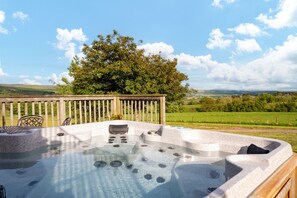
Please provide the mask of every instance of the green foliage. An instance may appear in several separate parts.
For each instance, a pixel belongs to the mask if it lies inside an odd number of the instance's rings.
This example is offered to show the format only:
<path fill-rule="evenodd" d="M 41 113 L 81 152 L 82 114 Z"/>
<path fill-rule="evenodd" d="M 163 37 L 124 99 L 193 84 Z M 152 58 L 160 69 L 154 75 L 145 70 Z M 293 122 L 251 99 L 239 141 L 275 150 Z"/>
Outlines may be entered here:
<path fill-rule="evenodd" d="M 125 115 L 119 114 L 114 114 L 111 116 L 111 120 L 122 120 L 124 116 Z"/>
<path fill-rule="evenodd" d="M 216 100 L 211 98 L 205 97 L 201 99 L 200 102 L 201 108 L 200 106 L 200 111 L 205 112 L 209 112 L 214 111 L 216 107 L 215 101 Z"/>
<path fill-rule="evenodd" d="M 197 100 L 193 99 L 189 99 L 191 100 L 188 100 L 186 104 L 189 105 L 198 105 L 199 103 L 200 102 L 196 99 Z"/>
<path fill-rule="evenodd" d="M 62 78 L 62 82 L 63 80 L 64 84 L 57 84 L 57 93 L 60 95 L 69 95 L 73 94 L 73 90 L 72 83 L 67 80 L 66 78 Z"/>
<path fill-rule="evenodd" d="M 169 113 L 180 112 L 184 112 L 184 108 L 185 109 L 183 105 L 181 103 L 175 102 L 167 102 L 166 108 L 166 112 Z"/>
<path fill-rule="evenodd" d="M 196 112 L 200 110 L 201 105 L 197 104 L 193 104 L 195 105 L 183 105 L 184 109 L 184 112 Z"/>
<path fill-rule="evenodd" d="M 188 90 L 188 85 L 184 86 L 180 83 L 188 79 L 186 75 L 176 70 L 177 60 L 170 60 L 162 58 L 160 55 L 145 55 L 143 50 L 137 48 L 137 44 L 135 43 L 133 38 L 119 35 L 115 30 L 112 35 L 108 35 L 105 37 L 101 35 L 98 36 L 98 40 L 94 40 L 90 46 L 84 44 L 83 52 L 85 56 L 81 60 L 76 57 L 72 62 L 69 68 L 70 75 L 74 78 L 70 88 L 74 94 L 106 94 L 110 93 L 129 94 L 167 94 L 166 98 L 169 106 L 172 106 L 171 102 L 176 102 L 174 106 L 177 104 L 180 105 L 181 98 L 184 98 Z"/>

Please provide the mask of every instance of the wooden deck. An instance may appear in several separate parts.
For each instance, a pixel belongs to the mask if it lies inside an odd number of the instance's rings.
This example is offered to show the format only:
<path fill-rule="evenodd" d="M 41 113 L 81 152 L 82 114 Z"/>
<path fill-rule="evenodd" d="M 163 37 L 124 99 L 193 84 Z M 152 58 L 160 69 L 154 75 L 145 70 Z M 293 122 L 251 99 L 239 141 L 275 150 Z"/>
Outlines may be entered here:
<path fill-rule="evenodd" d="M 284 163 L 275 173 L 271 176 L 259 187 L 254 191 L 250 197 L 255 198 L 297 198 L 297 154 L 294 154 L 291 158 Z"/>

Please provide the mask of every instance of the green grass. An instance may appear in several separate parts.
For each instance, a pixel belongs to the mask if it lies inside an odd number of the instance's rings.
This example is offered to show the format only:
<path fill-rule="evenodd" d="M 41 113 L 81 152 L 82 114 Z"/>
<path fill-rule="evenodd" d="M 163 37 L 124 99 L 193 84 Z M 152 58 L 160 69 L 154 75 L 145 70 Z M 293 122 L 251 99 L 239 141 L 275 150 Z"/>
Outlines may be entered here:
<path fill-rule="evenodd" d="M 167 125 L 176 126 L 180 126 L 190 128 L 206 129 L 223 130 L 233 130 L 238 128 L 242 129 L 253 130 L 275 130 L 279 129 L 280 130 L 284 129 L 289 130 L 297 130 L 297 127 L 291 126 L 281 126 L 261 125 L 253 125 L 235 124 L 231 124 L 211 123 L 203 123 L 185 122 L 166 122 Z"/>
<path fill-rule="evenodd" d="M 297 112 L 185 112 L 181 113 L 166 113 L 166 122 L 176 122 L 199 123 L 207 123 L 211 124 L 214 123 L 218 124 L 243 125 L 253 125 L 276 126 L 297 126 Z"/>

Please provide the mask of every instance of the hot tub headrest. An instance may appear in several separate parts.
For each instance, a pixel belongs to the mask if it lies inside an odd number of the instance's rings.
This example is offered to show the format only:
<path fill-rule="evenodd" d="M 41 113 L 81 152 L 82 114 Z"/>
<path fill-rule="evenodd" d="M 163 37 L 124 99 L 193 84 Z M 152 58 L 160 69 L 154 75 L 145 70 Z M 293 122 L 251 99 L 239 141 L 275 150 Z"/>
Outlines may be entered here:
<path fill-rule="evenodd" d="M 127 124 L 122 124 L 124 125 L 109 125 L 109 133 L 112 134 L 124 134 L 128 132 L 129 128 Z"/>
<path fill-rule="evenodd" d="M 249 145 L 251 146 L 248 146 L 247 150 L 247 154 L 265 154 L 269 153 L 269 150 L 264 149 L 253 144 Z"/>

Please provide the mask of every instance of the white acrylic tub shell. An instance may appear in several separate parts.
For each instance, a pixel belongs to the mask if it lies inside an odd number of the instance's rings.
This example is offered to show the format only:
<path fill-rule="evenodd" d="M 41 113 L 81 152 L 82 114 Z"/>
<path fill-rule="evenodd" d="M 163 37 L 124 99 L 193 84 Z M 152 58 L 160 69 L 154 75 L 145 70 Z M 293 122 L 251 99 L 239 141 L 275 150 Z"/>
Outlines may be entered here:
<path fill-rule="evenodd" d="M 225 175 L 228 180 L 214 191 L 206 197 L 246 197 L 251 193 L 281 165 L 293 155 L 291 145 L 283 141 L 272 139 L 248 136 L 222 133 L 215 131 L 192 129 L 173 127 L 147 123 L 119 120 L 117 121 L 111 121 L 49 128 L 35 129 L 21 133 L 11 135 L 3 133 L 0 134 L 0 153 L 10 153 L 30 151 L 43 146 L 48 145 L 69 143 L 74 144 L 87 141 L 92 142 L 92 138 L 100 136 L 101 143 L 96 142 L 96 146 L 100 145 L 104 146 L 108 141 L 109 135 L 108 128 L 110 124 L 128 124 L 129 128 L 128 134 L 134 134 L 142 137 L 144 141 L 159 142 L 167 143 L 198 150 L 205 154 L 219 151 L 223 152 L 234 153 L 227 156 L 225 160 Z M 186 191 L 192 187 L 188 185 L 191 180 L 199 182 L 197 184 L 190 182 L 193 186 L 197 185 L 201 185 L 201 181 L 195 180 L 195 174 L 183 175 L 185 168 L 195 171 L 202 168 L 199 164 L 204 162 L 185 163 L 180 161 L 173 171 L 173 176 L 175 176 L 185 196 L 192 195 L 192 193 Z M 252 143 L 271 151 L 267 154 L 261 154 L 257 155 L 246 154 L 247 147 Z M 155 133 L 147 133 L 152 130 L 158 131 Z M 64 133 L 64 136 L 57 136 L 58 133 Z"/>

